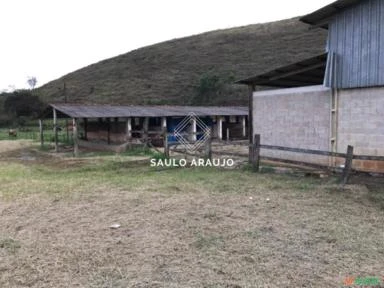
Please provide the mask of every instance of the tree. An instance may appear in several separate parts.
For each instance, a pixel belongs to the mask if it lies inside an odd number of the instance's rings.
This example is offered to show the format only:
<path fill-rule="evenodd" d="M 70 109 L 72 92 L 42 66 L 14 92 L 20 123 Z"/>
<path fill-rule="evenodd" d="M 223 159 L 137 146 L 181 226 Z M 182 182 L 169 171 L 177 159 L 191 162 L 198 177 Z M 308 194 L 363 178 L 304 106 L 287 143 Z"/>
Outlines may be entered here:
<path fill-rule="evenodd" d="M 33 76 L 29 77 L 28 76 L 27 82 L 31 89 L 33 90 L 35 87 L 37 83 L 37 78 Z"/>
<path fill-rule="evenodd" d="M 199 80 L 199 83 L 197 87 L 196 92 L 192 100 L 192 104 L 197 105 L 209 105 L 214 103 L 221 98 L 224 94 L 228 92 L 228 86 L 233 84 L 234 78 L 234 74 L 230 73 L 219 75 L 216 71 L 211 70 L 202 74 Z"/>
<path fill-rule="evenodd" d="M 23 116 L 30 117 L 37 117 L 41 112 L 44 106 L 44 105 L 41 101 L 38 96 L 32 94 L 30 90 L 17 90 L 8 94 L 4 102 L 4 110 L 9 116 L 14 117 L 19 117 Z"/>

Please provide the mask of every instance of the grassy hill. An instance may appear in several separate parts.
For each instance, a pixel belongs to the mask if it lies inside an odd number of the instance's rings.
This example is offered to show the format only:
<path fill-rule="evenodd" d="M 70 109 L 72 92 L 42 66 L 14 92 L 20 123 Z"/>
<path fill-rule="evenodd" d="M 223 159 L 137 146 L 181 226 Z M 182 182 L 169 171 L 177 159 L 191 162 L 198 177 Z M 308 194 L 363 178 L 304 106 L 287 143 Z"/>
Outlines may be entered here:
<path fill-rule="evenodd" d="M 241 104 L 247 104 L 247 89 L 238 85 L 232 85 L 233 80 L 244 78 L 324 52 L 326 33 L 323 29 L 312 29 L 295 18 L 281 21 L 215 31 L 165 42 L 138 49 L 91 65 L 70 73 L 39 88 L 40 93 L 46 102 L 62 102 L 66 93 L 69 102 L 94 103 L 148 104 L 216 104 L 220 105 Z M 213 84 L 220 85 L 220 91 L 208 99 L 198 94 L 207 79 L 217 81 Z M 66 86 L 65 92 L 63 91 L 64 81 Z"/>

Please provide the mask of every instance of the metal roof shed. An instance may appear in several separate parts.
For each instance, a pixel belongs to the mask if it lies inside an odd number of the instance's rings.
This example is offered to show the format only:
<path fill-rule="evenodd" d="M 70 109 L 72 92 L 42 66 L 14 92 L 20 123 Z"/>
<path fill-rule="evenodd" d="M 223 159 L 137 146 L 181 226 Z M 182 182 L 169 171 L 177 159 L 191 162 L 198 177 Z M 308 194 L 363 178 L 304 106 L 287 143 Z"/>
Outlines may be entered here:
<path fill-rule="evenodd" d="M 136 137 L 145 140 L 151 139 L 150 135 L 164 135 L 169 127 L 167 129 L 167 117 L 169 121 L 190 116 L 191 126 L 191 135 L 192 141 L 197 135 L 197 122 L 201 123 L 203 118 L 215 116 L 216 122 L 217 134 L 220 140 L 222 136 L 222 126 L 225 118 L 232 119 L 231 116 L 238 116 L 235 118 L 236 125 L 242 125 L 243 138 L 245 133 L 246 119 L 248 115 L 248 107 L 238 106 L 137 106 L 97 105 L 91 105 L 71 104 L 66 103 L 62 104 L 50 104 L 48 108 L 54 110 L 52 114 L 48 110 L 40 118 L 48 118 L 48 116 L 53 114 L 53 120 L 55 137 L 55 150 L 58 151 L 58 124 L 57 118 L 72 118 L 73 123 L 71 129 L 73 129 L 74 149 L 76 156 L 78 149 L 78 143 L 81 142 L 77 139 L 78 129 L 78 123 L 80 119 L 83 121 L 84 134 L 83 136 L 85 140 L 89 140 L 89 134 L 92 134 L 94 138 L 100 135 L 100 132 L 107 132 L 107 140 L 108 145 L 115 140 L 127 143 Z M 93 121 L 88 124 L 88 119 L 98 119 L 98 121 Z M 40 119 L 40 130 L 42 135 L 42 122 Z M 41 138 L 42 146 L 45 139 Z"/>

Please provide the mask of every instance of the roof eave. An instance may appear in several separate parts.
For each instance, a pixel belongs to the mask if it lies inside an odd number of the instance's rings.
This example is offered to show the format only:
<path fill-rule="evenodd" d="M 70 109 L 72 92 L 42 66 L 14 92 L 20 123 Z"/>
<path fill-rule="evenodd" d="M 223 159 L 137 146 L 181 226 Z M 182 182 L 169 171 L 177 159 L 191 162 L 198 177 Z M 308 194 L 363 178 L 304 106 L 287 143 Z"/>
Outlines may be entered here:
<path fill-rule="evenodd" d="M 337 14 L 341 11 L 350 7 L 357 4 L 357 3 L 361 1 L 362 0 L 339 0 L 334 2 L 333 2 L 328 5 L 321 8 L 315 11 L 300 18 L 299 20 L 304 23 L 314 26 L 320 27 L 326 29 L 328 28 L 328 24 L 333 16 Z"/>
<path fill-rule="evenodd" d="M 236 81 L 235 84 L 238 84 L 251 86 L 266 86 L 275 87 L 275 85 L 267 85 L 272 82 L 269 81 L 285 77 L 290 75 L 302 73 L 308 70 L 313 70 L 311 69 L 317 68 L 324 65 L 327 57 L 327 53 L 323 53 L 310 58 L 309 58 L 283 66 L 277 68 L 269 71 L 265 73 L 257 75 Z M 279 73 L 272 75 L 270 74 L 275 71 Z M 302 66 L 302 68 L 296 68 L 296 66 Z M 278 71 L 283 69 L 283 72 Z M 261 79 L 262 76 L 266 79 Z"/>

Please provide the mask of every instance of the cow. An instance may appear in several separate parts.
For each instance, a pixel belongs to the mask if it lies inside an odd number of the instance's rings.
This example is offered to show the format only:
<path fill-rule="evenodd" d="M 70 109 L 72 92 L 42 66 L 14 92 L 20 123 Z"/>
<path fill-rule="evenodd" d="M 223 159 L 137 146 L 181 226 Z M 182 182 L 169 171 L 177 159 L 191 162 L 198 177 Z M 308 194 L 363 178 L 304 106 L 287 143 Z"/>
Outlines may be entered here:
<path fill-rule="evenodd" d="M 17 137 L 17 131 L 14 129 L 9 129 L 8 133 L 9 135 L 9 137 Z"/>

